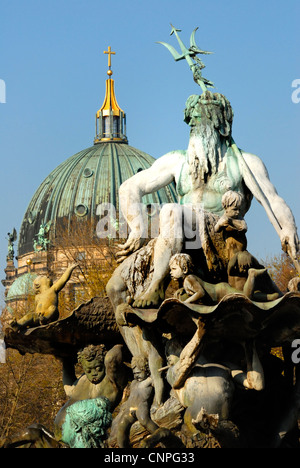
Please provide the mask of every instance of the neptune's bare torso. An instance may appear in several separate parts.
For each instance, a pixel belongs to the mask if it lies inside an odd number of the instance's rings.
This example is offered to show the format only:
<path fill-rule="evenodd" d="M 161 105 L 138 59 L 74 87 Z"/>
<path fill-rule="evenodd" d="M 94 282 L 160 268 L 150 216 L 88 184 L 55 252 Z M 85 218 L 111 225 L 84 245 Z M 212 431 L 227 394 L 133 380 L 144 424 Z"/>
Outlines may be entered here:
<path fill-rule="evenodd" d="M 182 166 L 176 181 L 178 195 L 180 204 L 184 204 L 201 205 L 204 210 L 220 215 L 223 213 L 222 200 L 222 196 L 229 190 L 237 191 L 244 195 L 248 192 L 243 181 L 243 177 L 241 173 L 237 159 L 233 152 L 229 149 L 219 165 L 216 173 L 208 176 L 206 182 L 201 181 L 196 185 L 190 173 L 190 168 L 186 154 L 182 153 Z M 243 208 L 244 214 L 248 208 L 246 203 Z"/>

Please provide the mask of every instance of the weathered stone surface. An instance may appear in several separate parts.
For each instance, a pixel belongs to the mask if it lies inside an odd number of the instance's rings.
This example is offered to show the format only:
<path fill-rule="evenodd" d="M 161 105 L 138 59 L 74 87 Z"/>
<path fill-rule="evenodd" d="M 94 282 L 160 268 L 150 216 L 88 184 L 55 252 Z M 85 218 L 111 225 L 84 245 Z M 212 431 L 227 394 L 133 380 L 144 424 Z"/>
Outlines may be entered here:
<path fill-rule="evenodd" d="M 5 330 L 5 342 L 7 348 L 13 348 L 18 350 L 22 353 L 33 353 L 50 354 L 60 357 L 65 357 L 74 355 L 78 349 L 89 344 L 108 343 L 109 345 L 122 342 L 117 325 L 114 318 L 113 308 L 108 298 L 95 297 L 89 301 L 80 305 L 67 317 L 52 323 L 23 331 L 15 331 L 8 326 Z"/>

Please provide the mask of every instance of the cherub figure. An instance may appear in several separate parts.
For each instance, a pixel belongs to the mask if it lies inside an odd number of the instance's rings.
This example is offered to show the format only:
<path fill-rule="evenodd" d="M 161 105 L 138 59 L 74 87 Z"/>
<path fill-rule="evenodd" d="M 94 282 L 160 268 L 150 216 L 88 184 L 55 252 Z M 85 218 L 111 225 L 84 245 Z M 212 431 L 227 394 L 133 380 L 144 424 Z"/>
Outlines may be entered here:
<path fill-rule="evenodd" d="M 259 263 L 257 259 L 250 254 L 247 250 L 243 251 L 238 251 L 229 261 L 227 270 L 228 274 L 228 282 L 230 286 L 242 292 L 248 279 L 248 274 L 250 270 L 255 269 L 265 273 L 257 277 L 256 285 L 255 300 L 259 302 L 275 300 L 283 295 L 268 273 L 266 269 Z"/>
<path fill-rule="evenodd" d="M 67 444 L 72 448 L 98 448 L 103 447 L 107 428 L 111 423 L 111 413 L 120 401 L 127 382 L 127 371 L 123 362 L 123 345 L 116 345 L 107 352 L 104 345 L 90 345 L 78 352 L 78 359 L 82 366 L 85 373 L 80 378 L 76 379 L 73 360 L 63 359 L 63 383 L 66 394 L 69 398 L 68 402 L 62 407 L 55 418 L 53 434 L 40 424 L 32 425 L 9 439 L 7 443 L 8 448 L 18 447 L 28 443 L 35 444 L 36 448 L 59 448 L 61 442 Z"/>
<path fill-rule="evenodd" d="M 74 370 L 74 364 L 65 359 L 63 362 L 63 381 L 65 393 L 69 398 L 68 407 L 76 401 L 100 397 L 105 397 L 110 401 L 111 409 L 115 408 L 121 400 L 123 392 L 128 380 L 128 372 L 123 360 L 123 345 L 116 345 L 108 351 L 103 343 L 98 345 L 90 345 L 78 352 L 78 361 L 82 366 L 84 373 L 77 380 Z"/>
<path fill-rule="evenodd" d="M 170 272 L 172 279 L 183 280 L 183 288 L 176 293 L 177 297 L 184 292 L 189 296 L 183 302 L 190 303 L 194 303 L 196 302 L 206 304 L 208 305 L 218 303 L 225 295 L 237 293 L 241 293 L 240 291 L 232 287 L 227 283 L 223 282 L 216 284 L 209 283 L 204 281 L 192 273 L 193 266 L 191 257 L 187 254 L 182 253 L 180 254 L 175 254 L 170 261 Z M 256 291 L 255 287 L 257 278 L 266 273 L 266 269 L 256 269 L 252 268 L 248 270 L 248 277 L 243 289 L 243 294 L 249 298 L 255 300 L 256 295 Z"/>
<path fill-rule="evenodd" d="M 240 352 L 245 355 L 247 366 L 246 371 L 241 368 L 240 363 L 227 362 L 226 352 L 222 346 L 214 344 L 214 350 L 203 348 L 203 338 L 205 334 L 205 326 L 199 321 L 197 329 L 191 340 L 184 347 L 175 337 L 166 343 L 166 353 L 168 365 L 166 378 L 171 386 L 176 397 L 185 408 L 184 421 L 191 434 L 197 433 L 197 428 L 207 416 L 212 416 L 216 421 L 229 419 L 236 384 L 242 388 L 260 391 L 264 389 L 264 372 L 253 340 L 242 343 L 236 357 L 238 362 Z"/>
<path fill-rule="evenodd" d="M 245 250 L 247 246 L 246 231 L 247 233 L 247 225 L 242 215 L 242 209 L 245 203 L 244 198 L 241 193 L 229 190 L 222 197 L 222 206 L 224 210 L 224 213 L 214 227 L 215 232 L 223 232 L 225 242 L 229 261 L 236 252 Z"/>
<path fill-rule="evenodd" d="M 224 213 L 214 228 L 216 232 L 223 232 L 226 248 L 226 252 L 228 260 L 228 265 L 227 269 L 229 285 L 242 292 L 244 290 L 245 284 L 248 278 L 248 273 L 251 268 L 257 270 L 264 270 L 265 274 L 263 275 L 258 289 L 261 291 L 261 295 L 256 294 L 256 300 L 261 301 L 274 300 L 283 295 L 282 294 L 258 260 L 254 257 L 246 250 L 247 246 L 246 231 L 247 233 L 247 225 L 242 215 L 245 199 L 241 193 L 230 190 L 222 196 L 222 204 Z"/>
<path fill-rule="evenodd" d="M 10 325 L 15 331 L 47 324 L 55 321 L 59 318 L 58 303 L 58 294 L 64 287 L 69 280 L 73 271 L 77 266 L 77 264 L 72 264 L 54 284 L 51 279 L 45 276 L 38 276 L 34 281 L 33 286 L 35 293 L 35 311 L 27 314 L 19 320 L 15 319 L 11 321 Z"/>
<path fill-rule="evenodd" d="M 125 448 L 130 446 L 129 441 L 129 435 L 130 429 L 134 422 L 139 421 L 141 425 L 152 434 L 148 437 L 143 445 L 144 448 L 150 446 L 153 439 L 155 439 L 155 442 L 170 435 L 170 431 L 165 428 L 160 428 L 151 418 L 150 413 L 150 409 L 153 401 L 154 391 L 152 380 L 149 369 L 147 359 L 141 356 L 142 357 L 133 357 L 131 362 L 134 378 L 130 388 L 130 396 L 120 411 L 121 415 L 121 419 L 118 423 L 117 430 L 117 443 L 120 448 Z"/>
<path fill-rule="evenodd" d="M 63 360 L 63 381 L 65 393 L 69 399 L 56 416 L 55 423 L 55 436 L 56 440 L 64 440 L 64 426 L 68 412 L 68 408 L 80 401 L 88 401 L 100 399 L 106 399 L 109 403 L 111 413 L 119 403 L 122 397 L 124 389 L 127 384 L 128 378 L 128 371 L 123 361 L 123 345 L 116 345 L 108 351 L 103 343 L 98 345 L 90 345 L 86 347 L 78 353 L 78 361 L 82 366 L 84 373 L 77 380 L 74 369 L 74 363 L 67 360 Z M 83 419 L 82 423 L 84 426 L 85 422 Z"/>

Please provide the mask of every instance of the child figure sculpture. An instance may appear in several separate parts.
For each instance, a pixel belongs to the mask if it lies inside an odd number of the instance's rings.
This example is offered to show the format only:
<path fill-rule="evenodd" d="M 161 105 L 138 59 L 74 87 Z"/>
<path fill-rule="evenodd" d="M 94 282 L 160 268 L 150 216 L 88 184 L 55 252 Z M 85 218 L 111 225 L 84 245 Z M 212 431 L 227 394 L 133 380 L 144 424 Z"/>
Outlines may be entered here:
<path fill-rule="evenodd" d="M 77 264 L 72 264 L 57 281 L 53 284 L 51 279 L 45 276 L 38 276 L 34 281 L 33 286 L 35 294 L 35 311 L 27 314 L 19 320 L 15 319 L 10 322 L 10 326 L 15 330 L 20 330 L 47 324 L 55 321 L 59 318 L 58 303 L 58 294 L 64 287 L 70 278 L 73 271 L 77 266 Z"/>
<path fill-rule="evenodd" d="M 227 294 L 241 293 L 242 292 L 232 287 L 227 283 L 223 282 L 216 284 L 209 283 L 192 274 L 192 258 L 187 254 L 180 253 L 182 254 L 175 254 L 170 261 L 170 272 L 172 279 L 183 279 L 183 289 L 189 297 L 183 302 L 190 303 L 194 303 L 196 302 L 209 305 L 217 303 Z M 255 290 L 256 278 L 261 275 L 266 273 L 266 269 L 257 269 L 251 268 L 248 272 L 248 277 L 242 293 L 250 299 L 255 300 L 256 291 Z"/>

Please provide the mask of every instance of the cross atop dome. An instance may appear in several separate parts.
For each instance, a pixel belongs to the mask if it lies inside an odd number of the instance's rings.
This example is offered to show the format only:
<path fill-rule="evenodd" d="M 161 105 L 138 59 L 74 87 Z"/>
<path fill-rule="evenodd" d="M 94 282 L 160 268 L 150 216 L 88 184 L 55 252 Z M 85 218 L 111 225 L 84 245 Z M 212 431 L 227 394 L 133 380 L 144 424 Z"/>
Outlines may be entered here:
<path fill-rule="evenodd" d="M 111 69 L 111 55 L 115 55 L 117 53 L 112 51 L 111 50 L 111 46 L 108 46 L 108 51 L 105 51 L 102 53 L 107 54 L 108 54 L 108 65 L 109 69 L 107 73 L 110 77 L 113 73 Z"/>
<path fill-rule="evenodd" d="M 113 73 L 111 69 L 111 56 L 117 54 L 112 50 L 110 45 L 103 53 L 108 55 L 108 68 L 107 74 L 109 77 L 106 81 L 106 91 L 103 104 L 96 114 L 96 136 L 94 140 L 94 145 L 103 142 L 111 142 L 128 143 L 126 135 L 126 116 L 123 110 L 119 106 L 115 94 L 114 85 L 114 81 L 111 77 Z"/>

